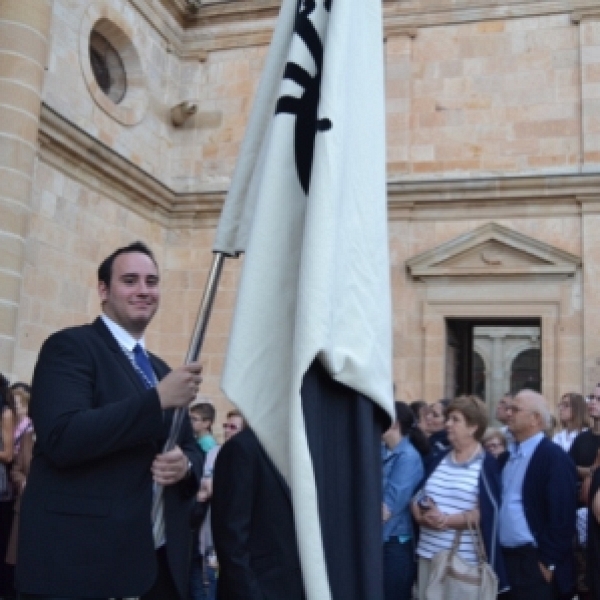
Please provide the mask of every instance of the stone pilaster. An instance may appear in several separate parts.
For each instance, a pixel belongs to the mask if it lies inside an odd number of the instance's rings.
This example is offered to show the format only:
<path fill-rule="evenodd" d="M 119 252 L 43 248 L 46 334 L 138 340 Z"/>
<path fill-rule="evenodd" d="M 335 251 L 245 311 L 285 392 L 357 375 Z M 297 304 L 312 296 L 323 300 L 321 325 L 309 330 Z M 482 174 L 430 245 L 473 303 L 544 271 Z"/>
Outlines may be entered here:
<path fill-rule="evenodd" d="M 1 0 L 0 6 L 0 179 L 3 183 L 0 187 L 0 372 L 11 374 L 13 364 L 18 311 L 25 253 L 25 242 L 28 224 L 41 102 L 41 95 L 48 48 L 48 39 L 52 14 L 52 0 Z"/>

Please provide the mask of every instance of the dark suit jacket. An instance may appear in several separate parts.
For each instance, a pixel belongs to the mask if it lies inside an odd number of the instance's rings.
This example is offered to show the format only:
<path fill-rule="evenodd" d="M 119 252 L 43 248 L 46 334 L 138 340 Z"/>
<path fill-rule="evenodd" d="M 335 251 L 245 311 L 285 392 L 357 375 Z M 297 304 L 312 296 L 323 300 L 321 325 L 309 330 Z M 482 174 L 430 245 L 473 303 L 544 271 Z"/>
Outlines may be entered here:
<path fill-rule="evenodd" d="M 576 484 L 577 478 L 575 466 L 571 458 L 555 443 L 544 437 L 538 445 L 531 458 L 524 478 L 522 496 L 525 516 L 530 530 L 536 541 L 540 561 L 546 566 L 555 565 L 555 581 L 560 591 L 566 593 L 572 590 L 574 583 L 573 542 L 576 530 L 576 518 L 577 496 Z M 502 470 L 509 457 L 509 453 L 505 452 L 499 459 Z"/>
<path fill-rule="evenodd" d="M 18 589 L 25 593 L 83 597 L 106 597 L 139 596 L 150 588 L 156 578 L 156 559 L 151 525 L 152 479 L 150 468 L 155 455 L 160 453 L 172 421 L 173 411 L 162 411 L 156 390 L 146 388 L 100 317 L 93 324 L 64 330 L 51 336 L 42 346 L 34 374 L 30 413 L 36 432 L 34 455 L 22 503 L 16 578 Z M 202 460 L 186 416 L 178 444 L 192 462 L 194 475 L 164 489 L 164 509 L 168 560 L 182 597 L 187 597 L 189 559 L 191 545 L 189 515 L 202 468 Z M 154 355 L 150 358 L 159 380 L 169 372 L 168 366 Z"/>
<path fill-rule="evenodd" d="M 220 567 L 217 596 L 219 600 L 302 600 L 304 595 L 289 488 L 262 449 L 254 433 L 246 428 L 226 442 L 221 449 L 215 464 L 212 502 L 211 500 L 213 538 Z"/>

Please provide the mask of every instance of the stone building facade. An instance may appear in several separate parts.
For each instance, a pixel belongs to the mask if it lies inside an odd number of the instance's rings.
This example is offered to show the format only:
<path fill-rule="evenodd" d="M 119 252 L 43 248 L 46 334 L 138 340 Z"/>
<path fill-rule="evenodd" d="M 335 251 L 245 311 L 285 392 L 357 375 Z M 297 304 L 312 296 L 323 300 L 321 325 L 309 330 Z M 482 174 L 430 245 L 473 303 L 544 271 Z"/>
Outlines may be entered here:
<path fill-rule="evenodd" d="M 587 392 L 600 378 L 600 9 L 596 0 L 383 0 L 386 70 L 389 226 L 394 315 L 394 373 L 398 398 L 432 400 L 473 386 L 475 362 L 486 381 L 487 399 L 492 410 L 499 389 L 507 385 L 500 362 L 489 363 L 496 329 L 522 328 L 529 348 L 538 349 L 539 387 L 552 402 L 569 389 Z M 175 366 L 184 358 L 207 276 L 215 225 L 227 189 L 280 3 L 276 0 L 2 0 L 0 12 L 0 370 L 13 378 L 30 379 L 41 342 L 55 329 L 92 320 L 99 310 L 94 270 L 115 246 L 142 238 L 154 248 L 163 271 L 163 304 L 148 335 L 149 346 Z M 204 393 L 214 398 L 219 410 L 228 406 L 219 385 L 241 261 L 227 261 L 203 353 L 205 368 Z M 491 332 L 487 342 L 475 339 L 474 330 Z"/>

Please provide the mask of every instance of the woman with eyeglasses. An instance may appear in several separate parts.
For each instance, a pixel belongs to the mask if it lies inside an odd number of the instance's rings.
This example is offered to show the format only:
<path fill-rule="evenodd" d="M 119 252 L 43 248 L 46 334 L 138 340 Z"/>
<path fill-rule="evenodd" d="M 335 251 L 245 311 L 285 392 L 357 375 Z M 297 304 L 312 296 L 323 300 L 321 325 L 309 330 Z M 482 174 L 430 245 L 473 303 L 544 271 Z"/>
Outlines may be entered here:
<path fill-rule="evenodd" d="M 498 590 L 502 591 L 507 588 L 506 574 L 498 539 L 498 516 L 500 500 L 500 476 L 498 464 L 495 458 L 483 449 L 481 441 L 488 423 L 487 408 L 481 400 L 474 396 L 461 396 L 450 402 L 446 410 L 446 427 L 450 449 L 438 455 L 435 460 L 427 464 L 424 483 L 414 498 L 411 507 L 413 516 L 420 526 L 420 535 L 417 547 L 418 563 L 418 600 L 425 600 L 427 585 L 431 571 L 432 559 L 437 553 L 452 548 L 456 530 L 468 530 L 470 524 L 479 524 L 483 543 L 489 561 L 499 580 Z M 467 532 L 461 536 L 458 553 L 463 560 L 473 564 L 478 564 L 478 554 L 471 535 Z"/>
<path fill-rule="evenodd" d="M 558 405 L 558 415 L 561 427 L 561 430 L 553 436 L 553 441 L 562 447 L 565 452 L 569 452 L 575 438 L 588 427 L 588 413 L 586 401 L 582 395 L 577 393 L 569 392 L 562 396 Z"/>
<path fill-rule="evenodd" d="M 493 428 L 486 429 L 486 431 L 482 439 L 482 443 L 485 449 L 496 458 L 507 450 L 507 442 L 505 436 L 499 429 Z"/>

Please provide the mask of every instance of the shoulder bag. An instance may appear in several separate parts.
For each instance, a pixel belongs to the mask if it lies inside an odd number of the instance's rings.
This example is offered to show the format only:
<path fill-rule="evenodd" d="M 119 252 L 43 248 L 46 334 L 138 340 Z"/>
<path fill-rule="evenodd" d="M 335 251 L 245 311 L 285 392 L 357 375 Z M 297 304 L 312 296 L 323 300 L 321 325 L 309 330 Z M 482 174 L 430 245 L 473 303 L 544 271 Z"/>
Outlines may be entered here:
<path fill-rule="evenodd" d="M 432 559 L 429 581 L 426 588 L 425 595 L 426 600 L 496 600 L 498 585 L 498 579 L 492 568 L 487 561 L 480 530 L 479 525 L 467 519 L 468 530 L 473 540 L 473 544 L 478 557 L 478 563 L 475 565 L 468 563 L 458 555 L 458 549 L 460 542 L 462 531 L 456 529 L 452 547 L 448 550 L 439 552 Z"/>

